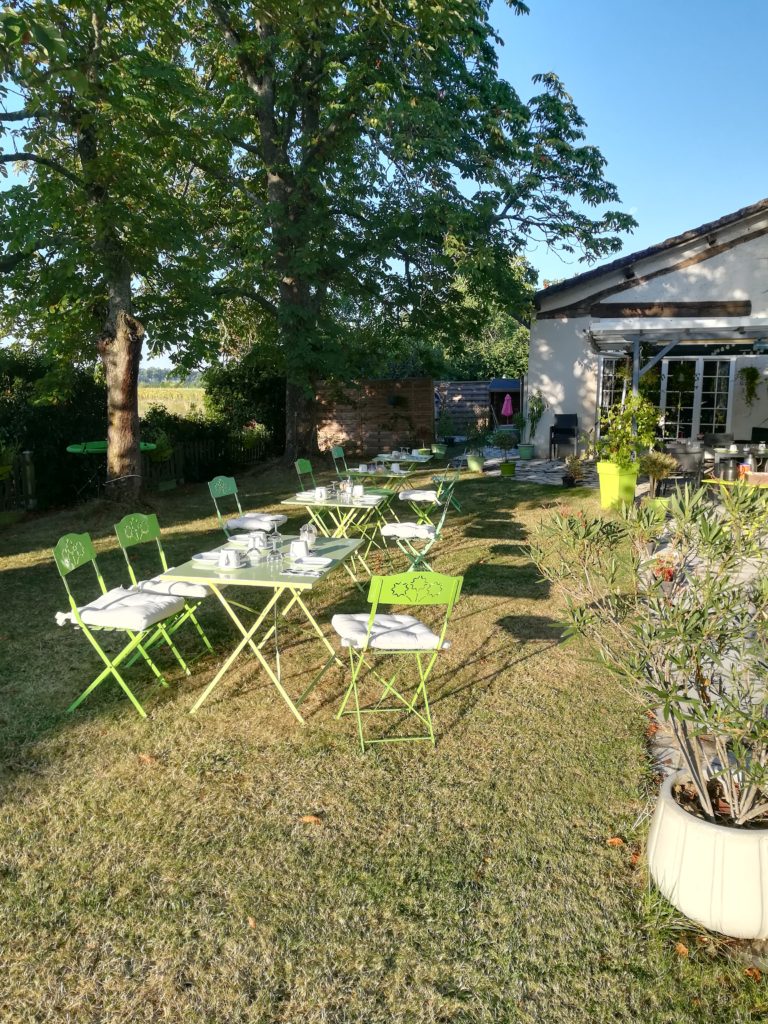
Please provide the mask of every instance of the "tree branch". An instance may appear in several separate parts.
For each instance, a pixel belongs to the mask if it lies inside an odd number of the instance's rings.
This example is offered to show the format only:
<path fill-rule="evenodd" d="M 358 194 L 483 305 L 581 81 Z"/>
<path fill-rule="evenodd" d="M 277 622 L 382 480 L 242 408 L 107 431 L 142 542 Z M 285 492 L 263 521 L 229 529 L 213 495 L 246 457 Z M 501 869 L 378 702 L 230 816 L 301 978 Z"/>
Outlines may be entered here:
<path fill-rule="evenodd" d="M 80 187 L 84 185 L 83 180 L 78 176 L 70 171 L 60 163 L 52 159 L 36 154 L 25 152 L 20 153 L 0 154 L 0 163 L 32 162 L 50 168 Z"/>
<path fill-rule="evenodd" d="M 232 286 L 221 285 L 211 289 L 211 294 L 216 297 L 223 297 L 240 298 L 252 301 L 261 306 L 264 310 L 272 315 L 276 315 L 278 311 L 277 306 L 258 292 L 243 288 L 239 288 Z"/>

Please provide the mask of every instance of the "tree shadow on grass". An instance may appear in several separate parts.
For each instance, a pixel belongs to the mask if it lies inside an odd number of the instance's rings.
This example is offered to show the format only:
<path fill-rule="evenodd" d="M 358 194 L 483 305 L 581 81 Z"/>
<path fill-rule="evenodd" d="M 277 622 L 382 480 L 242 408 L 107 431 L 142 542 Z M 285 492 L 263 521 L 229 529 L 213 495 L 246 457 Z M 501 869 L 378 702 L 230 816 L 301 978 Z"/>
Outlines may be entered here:
<path fill-rule="evenodd" d="M 497 620 L 497 624 L 518 641 L 546 640 L 564 643 L 563 635 L 566 628 L 565 623 L 554 620 L 548 617 L 529 615 L 507 615 Z"/>
<path fill-rule="evenodd" d="M 470 566 L 464 573 L 463 595 L 474 594 L 484 596 L 497 596 L 512 599 L 546 600 L 550 592 L 549 582 L 542 579 L 533 563 L 518 565 L 479 562 Z"/>

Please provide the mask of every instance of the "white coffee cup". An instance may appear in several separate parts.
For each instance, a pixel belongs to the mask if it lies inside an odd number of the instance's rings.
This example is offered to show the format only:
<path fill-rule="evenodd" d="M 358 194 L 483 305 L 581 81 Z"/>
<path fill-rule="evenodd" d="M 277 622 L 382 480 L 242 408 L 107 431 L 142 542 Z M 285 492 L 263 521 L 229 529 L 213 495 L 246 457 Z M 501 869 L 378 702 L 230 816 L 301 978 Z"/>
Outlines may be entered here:
<path fill-rule="evenodd" d="M 398 462 L 394 462 L 391 466 L 392 472 L 396 474 L 400 472 L 400 465 Z"/>
<path fill-rule="evenodd" d="M 368 469 L 368 468 L 367 464 L 359 464 L 358 471 L 361 473 L 367 473 Z"/>
<path fill-rule="evenodd" d="M 320 501 L 327 500 L 328 495 L 327 488 L 323 486 L 315 487 L 315 500 Z"/>
<path fill-rule="evenodd" d="M 258 531 L 251 534 L 249 542 L 249 550 L 264 549 L 267 547 L 267 540 L 265 532 Z"/>
<path fill-rule="evenodd" d="M 239 564 L 238 559 L 238 554 L 235 550 L 229 549 L 224 549 L 219 552 L 218 566 L 221 568 L 234 568 Z"/>
<path fill-rule="evenodd" d="M 736 452 L 738 451 L 738 447 L 735 443 L 730 445 L 730 452 Z"/>
<path fill-rule="evenodd" d="M 291 541 L 290 548 L 290 555 L 292 560 L 294 560 L 306 558 L 309 552 L 307 543 L 301 540 Z"/>
<path fill-rule="evenodd" d="M 353 487 L 353 498 L 359 498 L 363 497 L 364 493 L 364 486 L 361 484 L 355 484 Z"/>

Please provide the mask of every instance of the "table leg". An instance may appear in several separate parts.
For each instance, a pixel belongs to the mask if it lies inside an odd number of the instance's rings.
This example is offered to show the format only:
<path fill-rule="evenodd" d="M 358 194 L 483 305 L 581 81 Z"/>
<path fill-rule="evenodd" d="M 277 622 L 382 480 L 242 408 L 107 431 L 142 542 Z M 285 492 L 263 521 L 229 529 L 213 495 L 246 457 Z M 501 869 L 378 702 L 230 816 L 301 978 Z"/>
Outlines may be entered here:
<path fill-rule="evenodd" d="M 304 725 L 304 719 L 262 653 L 259 646 L 255 644 L 253 637 L 267 615 L 279 600 L 285 590 L 292 589 L 284 586 L 276 588 L 272 597 L 249 629 L 245 627 L 218 587 L 211 583 L 210 586 L 244 637 L 226 660 L 219 671 L 203 692 L 190 710 L 190 714 L 195 713 L 219 683 L 227 671 L 245 647 L 249 645 L 289 708 L 299 722 Z"/>

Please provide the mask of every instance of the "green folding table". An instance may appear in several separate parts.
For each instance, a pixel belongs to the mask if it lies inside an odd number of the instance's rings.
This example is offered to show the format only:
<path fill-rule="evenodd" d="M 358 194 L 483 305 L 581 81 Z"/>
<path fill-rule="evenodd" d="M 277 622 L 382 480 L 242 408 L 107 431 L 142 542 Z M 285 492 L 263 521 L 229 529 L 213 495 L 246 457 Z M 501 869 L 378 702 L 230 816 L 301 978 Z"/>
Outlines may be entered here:
<path fill-rule="evenodd" d="M 369 493 L 362 498 L 336 496 L 318 500 L 312 491 L 298 492 L 294 497 L 281 501 L 282 505 L 304 507 L 320 535 L 327 538 L 360 538 L 365 547 L 363 552 L 355 551 L 354 560 L 358 561 L 368 575 L 372 573 L 365 560 L 372 546 L 382 547 L 378 539 L 379 528 L 386 520 L 383 514 L 389 499 L 382 495 Z M 360 586 L 351 566 L 345 566 L 353 581 Z"/>
<path fill-rule="evenodd" d="M 218 685 L 241 653 L 249 647 L 297 720 L 304 725 L 304 720 L 299 709 L 333 662 L 344 666 L 305 602 L 305 597 L 332 572 L 353 557 L 362 540 L 318 538 L 311 555 L 333 559 L 331 564 L 317 571 L 317 575 L 288 572 L 287 558 L 291 541 L 298 540 L 297 536 L 281 536 L 281 550 L 286 558 L 284 571 L 273 577 L 265 560 L 241 569 L 202 565 L 197 561 L 191 560 L 162 574 L 161 579 L 199 583 L 210 587 L 240 632 L 242 638 L 192 707 L 190 713 L 195 713 Z M 326 661 L 298 698 L 292 699 L 282 684 L 279 648 L 277 642 L 278 614 L 284 618 L 294 606 L 298 608 L 328 652 Z M 234 608 L 245 608 L 228 598 L 225 593 L 236 587 L 272 590 L 271 596 L 249 627 L 242 622 Z M 271 665 L 264 652 L 265 644 L 275 635 L 275 668 Z M 226 549 L 243 550 L 240 545 L 231 541 L 214 549 L 218 551 Z M 259 632 L 270 617 L 274 620 L 259 638 Z"/>

